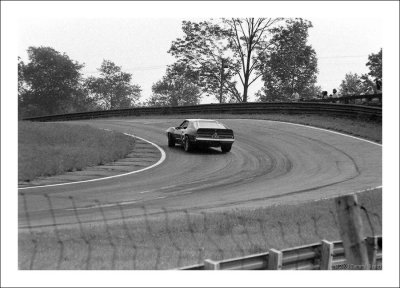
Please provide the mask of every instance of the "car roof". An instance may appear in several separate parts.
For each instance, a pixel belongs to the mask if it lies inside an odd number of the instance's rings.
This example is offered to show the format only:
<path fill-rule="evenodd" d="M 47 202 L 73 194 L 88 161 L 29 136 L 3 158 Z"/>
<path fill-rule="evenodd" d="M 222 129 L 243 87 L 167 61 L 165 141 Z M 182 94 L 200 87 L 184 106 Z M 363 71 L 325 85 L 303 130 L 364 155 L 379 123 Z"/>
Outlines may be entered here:
<path fill-rule="evenodd" d="M 218 125 L 219 127 L 219 128 L 223 128 L 227 129 L 227 126 L 216 120 L 210 119 L 187 119 L 184 121 L 188 121 L 193 123 L 197 126 L 201 125 L 202 127 L 200 128 L 207 128 L 207 126 L 211 125 L 211 123 L 214 125 Z M 198 123 L 203 123 L 203 125 L 202 125 Z M 218 127 L 211 127 L 213 128 L 217 128 Z M 210 124 L 206 124 L 206 123 L 210 123 Z"/>
<path fill-rule="evenodd" d="M 185 121 L 195 122 L 196 121 L 212 122 L 218 122 L 217 120 L 209 119 L 186 119 Z"/>

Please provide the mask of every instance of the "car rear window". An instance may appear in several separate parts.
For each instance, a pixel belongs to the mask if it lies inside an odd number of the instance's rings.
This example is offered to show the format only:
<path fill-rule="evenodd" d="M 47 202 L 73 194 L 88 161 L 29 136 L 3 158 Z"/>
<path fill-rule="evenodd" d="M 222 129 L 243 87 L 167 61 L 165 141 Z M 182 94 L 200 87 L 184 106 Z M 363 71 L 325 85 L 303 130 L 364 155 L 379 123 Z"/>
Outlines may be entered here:
<path fill-rule="evenodd" d="M 197 124 L 198 128 L 208 128 L 225 129 L 225 128 L 222 124 L 215 121 L 197 121 Z"/>

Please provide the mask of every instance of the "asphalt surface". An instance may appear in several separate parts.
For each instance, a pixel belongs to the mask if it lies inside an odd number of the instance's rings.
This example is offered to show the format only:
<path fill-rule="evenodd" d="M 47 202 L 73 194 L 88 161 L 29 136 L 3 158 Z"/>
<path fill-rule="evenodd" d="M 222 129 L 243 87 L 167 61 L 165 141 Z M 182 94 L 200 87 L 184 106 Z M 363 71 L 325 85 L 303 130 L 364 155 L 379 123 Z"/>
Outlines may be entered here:
<path fill-rule="evenodd" d="M 327 131 L 301 126 L 263 120 L 225 119 L 221 121 L 234 130 L 236 140 L 230 153 L 223 154 L 219 149 L 208 149 L 186 154 L 180 146 L 168 148 L 165 131 L 168 127 L 179 125 L 183 119 L 102 119 L 86 121 L 74 121 L 74 124 L 88 124 L 93 126 L 137 135 L 159 145 L 166 153 L 166 159 L 158 166 L 140 173 L 100 181 L 59 186 L 20 190 L 19 201 L 19 228 L 23 230 L 28 229 L 52 227 L 56 224 L 76 226 L 80 223 L 106 223 L 120 222 L 122 218 L 127 219 L 168 212 L 187 210 L 191 212 L 262 206 L 309 201 L 370 189 L 380 186 L 382 182 L 382 146 L 373 143 Z"/>

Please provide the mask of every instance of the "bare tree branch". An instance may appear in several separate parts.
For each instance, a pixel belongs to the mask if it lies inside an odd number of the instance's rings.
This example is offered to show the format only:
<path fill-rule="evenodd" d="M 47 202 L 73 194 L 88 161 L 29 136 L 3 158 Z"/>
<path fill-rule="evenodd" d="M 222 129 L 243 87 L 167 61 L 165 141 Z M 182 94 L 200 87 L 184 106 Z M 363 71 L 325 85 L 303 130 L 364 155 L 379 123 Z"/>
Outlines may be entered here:
<path fill-rule="evenodd" d="M 249 86 L 260 77 L 263 75 L 261 73 L 255 77 L 251 82 L 249 82 L 248 86 L 249 84 Z"/>

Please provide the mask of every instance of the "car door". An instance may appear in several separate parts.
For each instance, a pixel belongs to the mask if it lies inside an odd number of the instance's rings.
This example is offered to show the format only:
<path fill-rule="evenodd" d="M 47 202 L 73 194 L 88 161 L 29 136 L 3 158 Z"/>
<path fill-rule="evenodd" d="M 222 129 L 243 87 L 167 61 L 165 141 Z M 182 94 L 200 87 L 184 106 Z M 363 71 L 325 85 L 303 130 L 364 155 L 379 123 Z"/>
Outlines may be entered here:
<path fill-rule="evenodd" d="M 189 121 L 185 120 L 182 124 L 175 129 L 174 134 L 175 140 L 180 143 L 184 142 L 183 141 L 184 134 L 186 130 L 187 126 L 188 128 Z"/>

